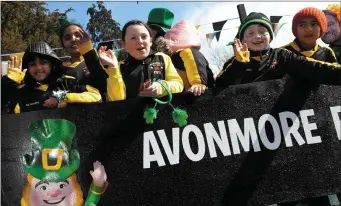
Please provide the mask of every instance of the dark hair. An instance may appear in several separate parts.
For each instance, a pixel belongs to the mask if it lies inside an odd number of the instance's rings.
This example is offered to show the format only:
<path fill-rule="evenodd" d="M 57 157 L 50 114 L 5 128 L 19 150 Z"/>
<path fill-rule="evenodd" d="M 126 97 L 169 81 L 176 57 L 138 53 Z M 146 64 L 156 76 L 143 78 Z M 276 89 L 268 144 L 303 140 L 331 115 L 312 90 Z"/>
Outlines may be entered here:
<path fill-rule="evenodd" d="M 122 41 L 125 41 L 125 37 L 126 33 L 128 27 L 132 25 L 140 25 L 145 27 L 148 31 L 150 36 L 151 36 L 151 30 L 149 26 L 144 22 L 139 20 L 132 20 L 128 22 L 124 25 L 124 26 L 122 30 Z"/>
<path fill-rule="evenodd" d="M 64 47 L 63 40 L 64 33 L 66 28 L 68 28 L 70 26 L 75 25 L 73 26 L 77 26 L 82 29 L 84 28 L 80 25 L 75 23 L 71 23 L 67 25 L 64 26 L 66 27 L 61 27 L 59 31 L 59 35 L 60 43 L 62 46 L 63 47 Z"/>
<path fill-rule="evenodd" d="M 27 58 L 27 63 L 32 62 L 30 61 L 35 61 L 37 58 L 47 60 L 49 64 L 50 69 L 50 73 L 48 77 L 41 82 L 41 83 L 52 84 L 56 81 L 56 79 L 62 76 L 62 65 L 57 61 L 53 58 L 49 56 L 37 53 L 30 53 L 28 57 Z M 33 78 L 29 72 L 27 72 L 24 78 L 24 81 L 26 85 L 31 86 L 35 86 L 37 85 L 37 81 L 34 79 Z M 29 71 L 29 68 L 27 64 L 27 68 Z"/>

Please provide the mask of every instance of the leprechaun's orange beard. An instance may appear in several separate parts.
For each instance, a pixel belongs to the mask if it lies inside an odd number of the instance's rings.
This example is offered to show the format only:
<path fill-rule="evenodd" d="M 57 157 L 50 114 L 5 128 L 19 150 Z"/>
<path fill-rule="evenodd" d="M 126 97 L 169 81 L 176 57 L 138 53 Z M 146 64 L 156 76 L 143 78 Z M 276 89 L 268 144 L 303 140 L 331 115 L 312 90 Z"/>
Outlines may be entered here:
<path fill-rule="evenodd" d="M 43 182 L 29 174 L 27 177 L 28 183 L 24 188 L 22 197 L 21 202 L 21 206 L 51 206 L 49 205 L 58 206 L 79 206 L 83 205 L 83 197 L 80 186 L 77 182 L 77 178 L 75 174 L 74 174 L 65 181 L 57 182 Z"/>

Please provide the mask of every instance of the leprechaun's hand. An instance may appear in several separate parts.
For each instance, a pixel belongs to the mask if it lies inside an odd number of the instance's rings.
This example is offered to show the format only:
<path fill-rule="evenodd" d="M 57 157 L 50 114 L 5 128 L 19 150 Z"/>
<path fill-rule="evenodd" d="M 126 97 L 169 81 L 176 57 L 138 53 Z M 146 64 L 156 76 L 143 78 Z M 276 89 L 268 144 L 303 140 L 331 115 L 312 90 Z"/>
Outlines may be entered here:
<path fill-rule="evenodd" d="M 93 171 L 90 171 L 90 173 L 93 179 L 93 183 L 97 186 L 98 186 L 102 187 L 106 181 L 107 180 L 107 176 L 103 165 L 98 161 L 97 161 L 93 163 L 94 169 Z"/>

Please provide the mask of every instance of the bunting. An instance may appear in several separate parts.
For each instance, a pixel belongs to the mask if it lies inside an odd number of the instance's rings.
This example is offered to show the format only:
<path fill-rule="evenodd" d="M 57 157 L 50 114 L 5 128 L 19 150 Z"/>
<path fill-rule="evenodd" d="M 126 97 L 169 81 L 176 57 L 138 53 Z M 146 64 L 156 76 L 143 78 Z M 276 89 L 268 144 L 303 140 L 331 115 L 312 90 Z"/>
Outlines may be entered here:
<path fill-rule="evenodd" d="M 216 33 L 217 42 L 218 40 L 219 42 L 220 35 L 220 31 L 221 31 L 224 25 L 227 21 L 228 20 L 222 20 L 224 21 L 214 22 L 213 24 L 213 28 Z M 219 32 L 217 32 L 218 30 Z"/>
<path fill-rule="evenodd" d="M 280 23 L 282 24 L 276 23 L 273 24 L 274 32 L 274 34 L 276 37 L 279 31 L 283 26 L 284 25 L 288 23 L 286 22 L 284 23 Z"/>
<path fill-rule="evenodd" d="M 199 29 L 201 25 L 197 25 L 195 26 L 197 30 Z"/>
<path fill-rule="evenodd" d="M 206 35 L 206 39 L 208 43 L 210 49 L 212 41 L 215 36 L 215 32 L 213 33 L 207 33 Z"/>
<path fill-rule="evenodd" d="M 284 16 L 270 16 L 270 21 L 272 24 L 272 28 L 274 32 L 275 32 L 279 25 L 279 23 L 280 19 Z"/>
<path fill-rule="evenodd" d="M 210 48 L 210 45 L 214 37 L 217 37 L 217 33 L 219 33 L 219 35 L 222 31 L 231 30 L 229 29 L 239 28 L 239 26 L 235 26 L 237 27 L 233 27 L 225 29 L 218 31 L 213 32 L 211 33 L 207 33 L 206 35 L 206 39 L 208 42 Z M 218 39 L 217 40 L 218 42 Z"/>

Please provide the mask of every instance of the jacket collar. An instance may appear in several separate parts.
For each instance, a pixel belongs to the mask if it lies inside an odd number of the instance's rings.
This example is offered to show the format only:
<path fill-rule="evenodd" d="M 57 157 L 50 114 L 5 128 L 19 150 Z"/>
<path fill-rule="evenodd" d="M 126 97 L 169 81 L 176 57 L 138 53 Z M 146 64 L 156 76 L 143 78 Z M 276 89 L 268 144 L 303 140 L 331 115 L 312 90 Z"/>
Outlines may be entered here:
<path fill-rule="evenodd" d="M 250 57 L 258 61 L 260 61 L 268 56 L 269 56 L 269 55 L 271 48 L 269 48 L 259 51 L 254 51 L 249 49 L 250 53 Z"/>
<path fill-rule="evenodd" d="M 296 51 L 300 52 L 307 51 L 311 51 L 316 52 L 318 50 L 319 46 L 320 45 L 316 44 L 315 45 L 312 49 L 308 50 L 301 49 L 303 48 L 300 43 L 298 39 L 296 37 L 294 41 L 290 43 L 290 47 L 291 45 Z"/>
<path fill-rule="evenodd" d="M 138 60 L 133 57 L 128 53 L 128 56 L 124 61 L 125 64 L 130 64 L 135 65 L 144 64 L 147 60 L 148 59 L 153 56 L 155 55 L 156 51 L 155 51 L 151 49 L 149 54 L 146 58 L 142 60 Z"/>

